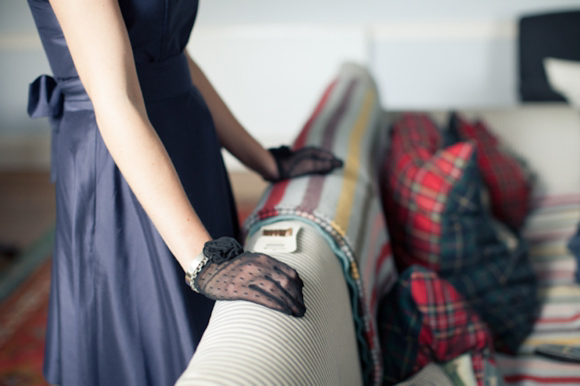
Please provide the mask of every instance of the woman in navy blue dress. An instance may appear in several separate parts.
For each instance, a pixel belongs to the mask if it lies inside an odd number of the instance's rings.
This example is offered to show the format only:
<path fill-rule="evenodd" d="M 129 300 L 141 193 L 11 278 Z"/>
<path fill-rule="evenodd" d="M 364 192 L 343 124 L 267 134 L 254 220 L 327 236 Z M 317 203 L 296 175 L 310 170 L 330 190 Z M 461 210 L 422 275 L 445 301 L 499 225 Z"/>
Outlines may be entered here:
<path fill-rule="evenodd" d="M 209 267 L 223 267 L 217 260 L 202 260 L 212 239 L 224 236 L 234 238 L 239 234 L 235 207 L 220 151 L 221 145 L 269 181 L 295 176 L 286 161 L 298 152 L 265 150 L 240 126 L 200 70 L 184 50 L 197 13 L 197 0 L 28 0 L 55 78 L 40 76 L 30 87 L 29 112 L 33 117 L 49 116 L 53 130 L 52 169 L 57 198 L 57 224 L 46 347 L 45 376 L 50 383 L 64 385 L 172 385 L 187 365 L 206 326 L 215 299 L 241 299 L 224 293 L 210 293 Z M 298 317 L 305 313 L 298 273 L 265 255 L 266 259 L 267 283 L 294 297 L 274 296 L 251 300 Z M 341 163 L 330 158 L 320 157 L 300 172 L 328 172 Z M 184 282 L 184 272 L 189 270 L 195 284 L 196 294 Z M 237 252 L 227 259 L 238 259 L 255 255 Z M 232 272 L 232 282 L 242 275 Z"/>

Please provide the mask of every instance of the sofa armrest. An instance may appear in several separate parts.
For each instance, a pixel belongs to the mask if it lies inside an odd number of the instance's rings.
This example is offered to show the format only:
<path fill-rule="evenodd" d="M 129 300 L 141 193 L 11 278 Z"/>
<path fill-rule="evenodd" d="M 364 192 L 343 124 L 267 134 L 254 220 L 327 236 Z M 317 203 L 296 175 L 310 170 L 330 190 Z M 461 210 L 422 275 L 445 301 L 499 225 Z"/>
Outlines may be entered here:
<path fill-rule="evenodd" d="M 279 253 L 271 255 L 297 269 L 304 282 L 304 295 L 307 312 L 303 318 L 294 318 L 258 305 L 243 301 L 218 301 L 213 311 L 209 324 L 195 353 L 186 370 L 177 382 L 178 386 L 212 384 L 305 384 L 328 385 L 362 385 L 362 378 L 349 296 L 342 269 L 327 241 L 320 231 L 305 223 L 294 221 L 302 226 L 297 236 L 298 248 L 295 253 Z M 260 232 L 256 232 L 247 242 L 246 249 L 252 251 Z"/>

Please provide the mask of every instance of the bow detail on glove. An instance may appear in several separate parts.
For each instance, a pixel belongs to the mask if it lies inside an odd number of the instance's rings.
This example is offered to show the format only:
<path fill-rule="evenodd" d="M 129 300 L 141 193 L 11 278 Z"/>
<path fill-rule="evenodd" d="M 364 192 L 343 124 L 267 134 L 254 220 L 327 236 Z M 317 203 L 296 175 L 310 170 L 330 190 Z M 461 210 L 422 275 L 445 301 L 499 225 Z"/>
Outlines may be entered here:
<path fill-rule="evenodd" d="M 268 179 L 272 182 L 277 182 L 282 180 L 289 179 L 309 174 L 326 174 L 339 167 L 343 167 L 343 161 L 337 158 L 330 152 L 320 148 L 309 146 L 297 150 L 293 150 L 286 146 L 268 149 L 273 156 L 276 162 L 278 173 L 278 177 L 273 179 Z"/>
<path fill-rule="evenodd" d="M 228 237 L 224 237 L 207 242 L 204 247 L 203 253 L 209 260 L 194 279 L 195 288 L 202 294 L 214 300 L 244 300 L 256 303 L 284 313 L 298 317 L 302 317 L 306 311 L 302 293 L 303 283 L 298 274 L 293 268 L 265 254 L 244 251 L 242 247 L 235 239 Z"/>

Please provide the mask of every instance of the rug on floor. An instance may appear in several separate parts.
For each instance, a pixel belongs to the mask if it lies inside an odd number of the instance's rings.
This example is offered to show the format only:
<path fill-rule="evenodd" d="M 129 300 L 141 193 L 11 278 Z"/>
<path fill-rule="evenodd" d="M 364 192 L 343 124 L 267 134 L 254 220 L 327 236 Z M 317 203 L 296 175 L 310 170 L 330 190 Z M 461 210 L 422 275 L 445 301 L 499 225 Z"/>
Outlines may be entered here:
<path fill-rule="evenodd" d="M 44 352 L 45 327 L 47 318 L 51 260 L 47 258 L 0 306 L 0 385 L 4 386 L 37 385 L 46 385 L 42 373 L 42 367 Z"/>
<path fill-rule="evenodd" d="M 29 254 L 23 258 L 23 263 L 14 269 L 11 275 L 6 275 L 0 289 L 5 289 L 6 294 L 1 298 L 0 307 L 0 386 L 40 386 L 48 385 L 42 376 L 42 369 L 44 354 L 44 347 L 49 295 L 51 262 L 50 255 L 52 241 L 49 230 L 45 236 L 30 249 Z M 252 211 L 256 203 L 238 204 L 238 217 L 241 224 Z M 22 272 L 27 272 L 24 278 Z M 30 264 L 34 264 L 31 270 Z"/>

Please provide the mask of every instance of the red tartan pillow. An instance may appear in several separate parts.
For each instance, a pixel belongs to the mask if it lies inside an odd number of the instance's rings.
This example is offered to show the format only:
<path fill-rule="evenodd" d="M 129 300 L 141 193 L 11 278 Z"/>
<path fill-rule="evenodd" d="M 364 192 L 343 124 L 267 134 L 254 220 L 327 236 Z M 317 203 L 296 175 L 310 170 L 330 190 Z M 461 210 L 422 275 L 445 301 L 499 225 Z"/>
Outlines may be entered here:
<path fill-rule="evenodd" d="M 406 114 L 392 126 L 390 149 L 387 153 L 381 183 L 381 191 L 395 261 L 400 272 L 415 264 L 429 268 L 454 285 L 487 324 L 498 342 L 508 350 L 514 352 L 530 331 L 533 323 L 537 304 L 535 278 L 526 254 L 527 250 L 524 243 L 513 251 L 500 239 L 492 217 L 482 199 L 483 184 L 476 160 L 476 146 L 474 142 L 460 142 L 442 149 L 437 148 L 442 139 L 436 126 L 425 114 Z"/>
<path fill-rule="evenodd" d="M 395 258 L 400 271 L 414 264 L 425 266 L 445 276 L 475 265 L 481 257 L 477 247 L 496 240 L 495 234 L 481 201 L 481 182 L 474 157 L 475 147 L 473 143 L 461 142 L 443 149 L 438 149 L 442 142 L 441 132 L 426 114 L 403 114 L 392 128 L 390 149 L 387 153 L 381 184 L 382 196 Z"/>
<path fill-rule="evenodd" d="M 449 130 L 456 133 L 458 138 L 463 141 L 468 140 L 473 140 L 477 147 L 477 162 L 483 180 L 489 191 L 492 211 L 495 216 L 515 231 L 519 230 L 523 225 L 525 218 L 529 211 L 530 196 L 532 192 L 532 180 L 527 172 L 518 159 L 504 149 L 499 141 L 482 121 L 471 123 L 455 113 L 451 118 Z"/>
<path fill-rule="evenodd" d="M 487 384 L 486 375 L 491 371 L 485 367 L 495 367 L 491 334 L 486 325 L 472 309 L 459 292 L 448 282 L 426 268 L 414 266 L 403 272 L 395 287 L 382 301 L 379 308 L 379 332 L 385 365 L 383 384 L 390 384 L 399 382 L 414 374 L 430 362 L 445 362 L 456 358 L 463 353 L 470 353 L 474 372 L 478 385 Z"/>

